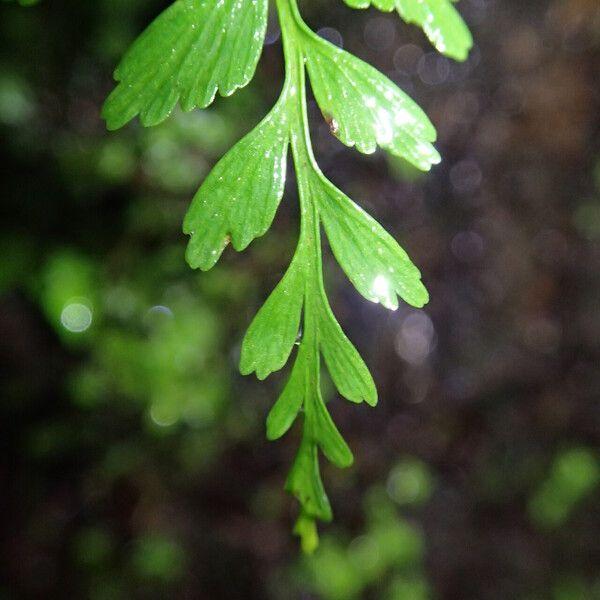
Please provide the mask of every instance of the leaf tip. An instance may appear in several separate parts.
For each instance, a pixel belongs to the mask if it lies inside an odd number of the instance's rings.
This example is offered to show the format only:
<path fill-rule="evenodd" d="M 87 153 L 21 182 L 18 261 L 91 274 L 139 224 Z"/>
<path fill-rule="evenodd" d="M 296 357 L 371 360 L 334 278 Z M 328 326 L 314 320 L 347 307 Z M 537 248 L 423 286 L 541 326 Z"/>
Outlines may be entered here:
<path fill-rule="evenodd" d="M 364 399 L 367 404 L 372 407 L 373 407 L 377 406 L 378 402 L 378 394 L 375 385 L 373 385 L 371 389 L 365 395 Z"/>
<path fill-rule="evenodd" d="M 257 360 L 255 356 L 253 357 L 254 352 L 248 347 L 246 342 L 244 341 L 242 345 L 242 350 L 240 359 L 239 370 L 243 376 L 248 376 L 254 373 L 259 381 L 263 381 L 269 377 L 273 372 L 283 367 L 275 368 L 271 365 L 262 364 Z"/>
<path fill-rule="evenodd" d="M 240 375 L 247 376 L 251 375 L 254 370 L 254 366 L 252 365 L 245 364 L 240 361 L 239 368 Z"/>
<path fill-rule="evenodd" d="M 288 419 L 288 420 L 282 423 L 281 416 L 274 410 L 276 405 L 275 405 L 268 415 L 266 423 L 266 436 L 269 441 L 275 441 L 283 437 L 293 423 L 293 420 Z"/>
<path fill-rule="evenodd" d="M 273 371 L 267 368 L 262 368 L 261 370 L 260 366 L 256 368 L 256 376 L 259 381 L 263 381 L 269 377 L 269 376 Z"/>
<path fill-rule="evenodd" d="M 252 354 L 250 349 L 248 346 L 247 337 L 243 338 L 239 362 L 239 370 L 242 375 L 245 376 L 252 374 L 256 367 L 256 362 L 252 359 L 251 354 Z"/>
<path fill-rule="evenodd" d="M 102 107 L 100 114 L 101 118 L 105 121 L 106 127 L 108 131 L 115 131 L 119 129 L 125 125 L 126 121 L 123 121 L 123 119 L 118 117 L 111 109 L 110 103 L 110 99 L 109 97 Z"/>
<path fill-rule="evenodd" d="M 266 437 L 268 441 L 275 441 L 281 437 L 279 433 L 271 422 L 269 418 L 267 421 L 266 430 Z"/>
<path fill-rule="evenodd" d="M 300 538 L 300 543 L 302 550 L 305 555 L 313 555 L 319 546 L 319 538 L 315 519 L 307 515 L 303 512 L 299 517 L 296 522 L 293 530 L 294 534 Z"/>
<path fill-rule="evenodd" d="M 430 299 L 429 293 L 427 289 L 423 283 L 419 279 L 418 285 L 411 297 L 406 299 L 407 303 L 416 308 L 422 308 L 428 304 Z"/>
<path fill-rule="evenodd" d="M 350 451 L 350 454 L 346 457 L 344 461 L 339 464 L 340 468 L 350 468 L 354 463 L 354 456 Z"/>

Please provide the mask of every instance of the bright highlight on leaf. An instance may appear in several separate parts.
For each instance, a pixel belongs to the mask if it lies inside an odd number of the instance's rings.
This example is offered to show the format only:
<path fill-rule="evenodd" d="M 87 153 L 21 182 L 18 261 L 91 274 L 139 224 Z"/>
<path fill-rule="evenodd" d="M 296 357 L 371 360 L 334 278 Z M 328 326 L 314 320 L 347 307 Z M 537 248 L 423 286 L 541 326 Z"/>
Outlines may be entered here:
<path fill-rule="evenodd" d="M 347 5 L 353 8 L 362 9 L 372 5 L 383 12 L 390 12 L 396 9 L 402 19 L 409 23 L 421 27 L 430 41 L 439 52 L 459 61 L 465 61 L 473 44 L 472 36 L 467 26 L 453 4 L 457 0 L 344 0 Z"/>
<path fill-rule="evenodd" d="M 315 96 L 322 112 L 329 121 L 335 123 L 335 134 L 345 145 L 354 146 L 362 153 L 371 154 L 379 146 L 407 160 L 421 170 L 429 170 L 432 165 L 440 162 L 440 156 L 431 144 L 436 138 L 436 131 L 423 111 L 391 81 L 369 65 L 317 36 L 307 37 L 305 46 L 307 66 Z"/>
<path fill-rule="evenodd" d="M 369 300 L 380 303 L 387 308 L 394 310 L 398 307 L 397 294 L 410 305 L 420 308 L 428 302 L 428 294 L 421 281 L 421 275 L 406 253 L 388 233 L 372 218 L 329 182 L 322 178 L 315 178 L 316 183 L 312 187 L 332 250 L 337 260 L 358 291 Z"/>
<path fill-rule="evenodd" d="M 324 177 L 315 162 L 309 133 L 306 98 L 306 69 L 320 109 L 341 142 L 367 154 L 380 147 L 426 171 L 441 159 L 434 146 L 436 131 L 420 107 L 386 77 L 361 60 L 319 38 L 302 20 L 295 0 L 276 0 L 285 55 L 286 79 L 280 99 L 268 115 L 218 162 L 198 191 L 185 218 L 183 231 L 190 236 L 186 257 L 192 268 L 212 269 L 229 243 L 240 252 L 269 229 L 284 193 L 288 153 L 292 149 L 301 206 L 301 226 L 297 248 L 289 268 L 253 320 L 242 342 L 240 368 L 243 374 L 255 373 L 260 380 L 283 368 L 293 354 L 295 361 L 285 386 L 267 417 L 267 437 L 274 441 L 287 433 L 298 420 L 302 431 L 299 449 L 287 479 L 286 489 L 298 499 L 302 509 L 293 531 L 300 536 L 304 552 L 313 552 L 319 544 L 315 520 L 330 521 L 333 513 L 321 480 L 319 454 L 343 469 L 353 464 L 353 454 L 332 419 L 321 392 L 321 358 L 341 396 L 354 403 L 377 404 L 377 390 L 369 370 L 335 318 L 325 292 L 322 271 L 321 227 L 325 232 L 337 261 L 361 295 L 390 309 L 396 309 L 400 298 L 414 307 L 423 307 L 429 299 L 419 271 L 403 249 L 378 223 Z M 107 100 L 102 111 L 110 129 L 119 128 L 138 115 L 143 125 L 156 125 L 169 116 L 178 101 L 184 110 L 209 106 L 218 90 L 225 97 L 251 80 L 263 45 L 267 15 L 267 0 L 177 0 L 161 14 L 135 42 L 114 74 L 119 83 Z M 448 0 L 371 0 L 377 8 L 390 11 L 395 7 L 405 20 L 421 25 L 439 50 L 456 58 L 465 58 L 472 41 L 464 24 Z M 367 7 L 370 0 L 345 0 L 351 7 Z"/>

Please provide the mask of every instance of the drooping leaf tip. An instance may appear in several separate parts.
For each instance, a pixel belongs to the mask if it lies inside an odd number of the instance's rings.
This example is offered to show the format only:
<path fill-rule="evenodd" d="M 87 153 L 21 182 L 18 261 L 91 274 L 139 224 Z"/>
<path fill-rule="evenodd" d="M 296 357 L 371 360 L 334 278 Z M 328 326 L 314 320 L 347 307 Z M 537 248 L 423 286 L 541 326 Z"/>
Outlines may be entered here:
<path fill-rule="evenodd" d="M 309 556 L 314 554 L 319 545 L 319 539 L 317 527 L 315 519 L 303 513 L 298 517 L 293 530 L 294 534 L 300 538 L 300 542 L 303 553 Z"/>

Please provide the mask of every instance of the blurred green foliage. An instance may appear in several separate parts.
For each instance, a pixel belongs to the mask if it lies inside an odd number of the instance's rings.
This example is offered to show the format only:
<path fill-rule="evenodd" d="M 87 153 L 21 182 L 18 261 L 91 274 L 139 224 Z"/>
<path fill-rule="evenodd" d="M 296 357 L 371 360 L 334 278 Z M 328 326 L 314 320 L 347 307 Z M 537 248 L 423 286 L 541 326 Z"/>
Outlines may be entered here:
<path fill-rule="evenodd" d="M 538 524 L 545 527 L 556 527 L 564 524 L 575 509 L 578 503 L 598 487 L 600 480 L 600 466 L 597 454 L 588 449 L 580 448 L 567 450 L 559 454 L 552 465 L 548 477 L 535 493 L 530 502 L 529 508 L 532 519 Z"/>
<path fill-rule="evenodd" d="M 2 1 L 9 2 L 18 2 L 20 5 L 25 7 L 32 6 L 39 3 L 41 1 L 39 0 L 4 0 Z"/>
<path fill-rule="evenodd" d="M 327 600 L 338 600 L 362 598 L 368 588 L 377 590 L 380 597 L 392 599 L 407 597 L 416 600 L 426 600 L 432 597 L 423 571 L 424 547 L 424 535 L 419 526 L 410 520 L 401 516 L 384 488 L 371 487 L 364 498 L 365 527 L 361 535 L 352 540 L 336 534 L 327 534 L 322 541 L 322 546 L 313 558 L 306 558 L 301 566 L 300 577 L 308 587 L 313 586 L 320 596 Z M 417 461 L 410 460 L 402 463 L 391 472 L 390 479 L 394 481 L 395 499 L 405 491 L 404 499 L 408 498 L 415 489 L 414 482 L 406 481 L 406 487 L 399 481 L 398 474 L 416 466 L 424 478 L 430 477 L 426 467 Z M 433 491 L 422 489 L 422 494 L 418 500 L 412 497 L 412 502 L 416 504 L 427 501 Z"/>

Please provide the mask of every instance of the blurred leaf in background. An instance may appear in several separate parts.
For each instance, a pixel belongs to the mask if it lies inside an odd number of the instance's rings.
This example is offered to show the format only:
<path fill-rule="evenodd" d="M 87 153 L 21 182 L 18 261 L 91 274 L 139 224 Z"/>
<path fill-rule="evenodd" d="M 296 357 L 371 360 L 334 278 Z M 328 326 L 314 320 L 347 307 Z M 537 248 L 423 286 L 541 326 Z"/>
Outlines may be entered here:
<path fill-rule="evenodd" d="M 595 490 L 600 482 L 600 466 L 597 454 L 588 449 L 579 448 L 567 450 L 559 454 L 552 465 L 549 475 L 530 500 L 529 509 L 532 519 L 539 525 L 543 527 L 556 527 L 564 524 L 579 503 Z"/>

